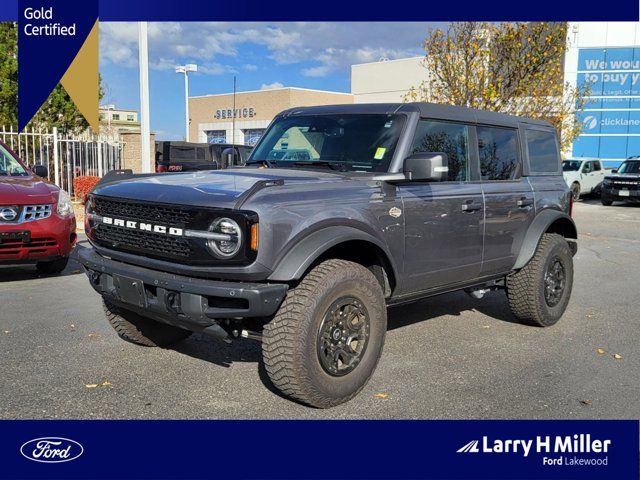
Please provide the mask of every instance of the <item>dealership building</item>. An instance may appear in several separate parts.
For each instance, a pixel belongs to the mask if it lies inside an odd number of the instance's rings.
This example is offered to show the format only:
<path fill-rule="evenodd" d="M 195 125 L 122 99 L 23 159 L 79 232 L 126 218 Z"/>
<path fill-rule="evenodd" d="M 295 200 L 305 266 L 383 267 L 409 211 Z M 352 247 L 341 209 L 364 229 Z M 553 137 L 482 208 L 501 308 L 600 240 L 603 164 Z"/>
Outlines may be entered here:
<path fill-rule="evenodd" d="M 271 121 L 278 113 L 289 108 L 305 106 L 353 103 L 353 95 L 346 93 L 287 87 L 252 91 L 238 92 L 235 96 L 235 108 L 233 94 L 217 94 L 189 97 L 190 124 L 189 141 L 215 143 L 255 144 Z"/>

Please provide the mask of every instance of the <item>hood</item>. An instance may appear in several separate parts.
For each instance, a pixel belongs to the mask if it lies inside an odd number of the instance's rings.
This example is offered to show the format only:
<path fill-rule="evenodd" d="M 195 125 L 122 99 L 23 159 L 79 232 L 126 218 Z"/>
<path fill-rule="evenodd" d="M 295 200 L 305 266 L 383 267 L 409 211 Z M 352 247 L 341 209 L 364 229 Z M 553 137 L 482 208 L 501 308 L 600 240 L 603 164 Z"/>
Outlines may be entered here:
<path fill-rule="evenodd" d="M 219 171 L 204 171 L 184 173 L 168 173 L 142 176 L 99 186 L 93 191 L 94 194 L 125 199 L 174 204 L 227 208 L 233 208 L 251 196 L 251 191 L 258 183 L 280 181 L 287 185 L 305 183 L 319 183 L 345 181 L 347 177 L 339 172 L 329 171 L 314 171 L 298 169 L 279 169 L 238 168 Z"/>
<path fill-rule="evenodd" d="M 18 177 L 0 176 L 0 204 L 5 204 L 24 205 L 54 203 L 57 201 L 54 194 L 56 190 L 47 182 L 37 177 L 30 176 L 28 177 Z"/>

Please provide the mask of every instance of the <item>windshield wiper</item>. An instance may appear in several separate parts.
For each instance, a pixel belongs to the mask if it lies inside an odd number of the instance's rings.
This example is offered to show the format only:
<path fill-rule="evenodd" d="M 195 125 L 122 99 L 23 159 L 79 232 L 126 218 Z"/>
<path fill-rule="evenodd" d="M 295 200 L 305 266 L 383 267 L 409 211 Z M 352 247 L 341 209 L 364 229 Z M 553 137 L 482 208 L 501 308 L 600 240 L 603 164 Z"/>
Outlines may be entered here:
<path fill-rule="evenodd" d="M 346 166 L 341 162 L 316 161 L 297 161 L 292 163 L 293 166 L 314 167 L 316 166 L 321 167 L 329 168 L 333 170 L 347 171 Z"/>

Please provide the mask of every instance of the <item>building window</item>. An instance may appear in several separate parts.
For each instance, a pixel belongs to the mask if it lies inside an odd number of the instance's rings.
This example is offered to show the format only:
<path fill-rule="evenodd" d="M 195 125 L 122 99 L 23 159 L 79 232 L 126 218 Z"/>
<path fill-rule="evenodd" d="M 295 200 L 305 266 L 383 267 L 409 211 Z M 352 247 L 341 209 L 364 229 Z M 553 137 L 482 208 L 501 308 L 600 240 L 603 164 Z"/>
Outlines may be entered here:
<path fill-rule="evenodd" d="M 112 115 L 112 120 L 119 121 L 120 119 L 120 115 L 115 113 L 113 114 Z"/>
<path fill-rule="evenodd" d="M 245 144 L 251 146 L 255 145 L 264 133 L 265 129 L 245 129 L 243 131 L 245 140 Z"/>
<path fill-rule="evenodd" d="M 226 143 L 226 130 L 209 130 L 205 132 L 207 139 L 207 143 L 218 144 Z"/>
<path fill-rule="evenodd" d="M 134 116 L 133 114 L 128 114 L 127 117 L 127 121 L 131 122 L 135 121 Z"/>

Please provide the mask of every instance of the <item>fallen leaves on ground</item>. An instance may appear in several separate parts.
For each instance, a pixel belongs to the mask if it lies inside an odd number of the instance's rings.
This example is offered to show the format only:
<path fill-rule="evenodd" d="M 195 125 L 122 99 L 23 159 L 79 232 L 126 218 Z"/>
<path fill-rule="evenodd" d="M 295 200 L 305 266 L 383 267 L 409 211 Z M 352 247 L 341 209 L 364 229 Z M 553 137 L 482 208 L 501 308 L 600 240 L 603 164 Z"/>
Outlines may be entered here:
<path fill-rule="evenodd" d="M 94 389 L 98 387 L 107 387 L 112 385 L 111 381 L 105 380 L 100 383 L 90 384 L 85 384 L 85 387 L 88 389 Z"/>
<path fill-rule="evenodd" d="M 87 334 L 87 337 L 91 337 L 90 338 L 98 336 L 96 335 L 98 334 L 94 332 L 90 332 L 92 333 Z"/>
<path fill-rule="evenodd" d="M 98 384 L 86 384 L 85 387 L 89 389 L 93 389 L 98 387 Z"/>
<path fill-rule="evenodd" d="M 4 334 L 8 334 L 11 332 L 9 330 L 5 330 L 4 333 Z"/>
<path fill-rule="evenodd" d="M 377 393 L 373 395 L 375 398 L 379 398 L 383 399 L 388 397 L 388 394 L 384 393 Z"/>
<path fill-rule="evenodd" d="M 621 355 L 616 353 L 616 354 L 613 355 L 613 358 L 617 360 L 623 359 L 622 358 L 622 356 Z"/>
<path fill-rule="evenodd" d="M 606 353 L 606 351 L 602 348 L 598 348 L 597 347 L 596 352 L 601 355 Z"/>
<path fill-rule="evenodd" d="M 581 404 L 586 405 L 588 406 L 592 404 L 592 400 L 587 399 L 585 400 L 580 400 L 580 402 Z"/>

